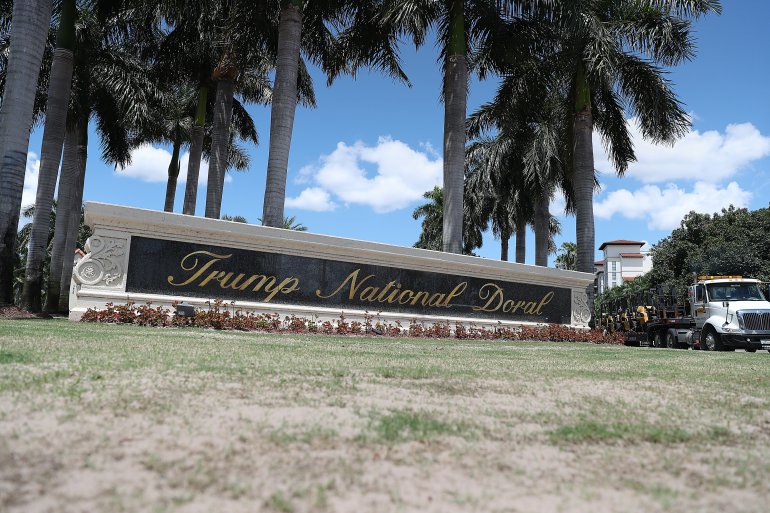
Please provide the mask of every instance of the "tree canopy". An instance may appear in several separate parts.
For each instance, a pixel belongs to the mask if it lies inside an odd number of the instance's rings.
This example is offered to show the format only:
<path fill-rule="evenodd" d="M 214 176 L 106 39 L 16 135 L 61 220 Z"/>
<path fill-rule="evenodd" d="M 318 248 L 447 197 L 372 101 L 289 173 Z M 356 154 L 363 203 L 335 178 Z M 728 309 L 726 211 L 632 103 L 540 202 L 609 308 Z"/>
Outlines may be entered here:
<path fill-rule="evenodd" d="M 765 281 L 770 280 L 770 207 L 752 211 L 731 206 L 714 215 L 691 212 L 682 220 L 680 227 L 652 247 L 653 267 L 649 274 L 650 285 L 655 286 L 661 284 L 669 286 L 683 287 L 692 283 L 693 275 L 740 275 Z"/>

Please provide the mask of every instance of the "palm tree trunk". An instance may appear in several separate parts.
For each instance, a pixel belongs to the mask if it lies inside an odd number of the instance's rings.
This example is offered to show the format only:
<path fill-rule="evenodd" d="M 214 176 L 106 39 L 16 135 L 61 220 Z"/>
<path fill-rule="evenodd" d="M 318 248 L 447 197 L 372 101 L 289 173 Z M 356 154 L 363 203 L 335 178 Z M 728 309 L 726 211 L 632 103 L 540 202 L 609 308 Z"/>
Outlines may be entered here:
<path fill-rule="evenodd" d="M 52 0 L 16 0 L 13 4 L 10 54 L 8 59 L 5 90 L 2 106 L 2 124 L 0 132 L 0 304 L 12 303 L 13 298 L 13 269 L 15 261 L 15 246 L 26 166 L 28 145 L 38 78 L 45 42 L 50 24 L 52 5 Z"/>
<path fill-rule="evenodd" d="M 299 69 L 300 50 L 303 14 L 301 0 L 284 0 L 280 16 L 276 70 L 272 101 L 269 152 L 262 220 L 264 226 L 280 227 L 283 222 L 287 173 L 293 126 L 297 102 L 297 80 Z"/>
<path fill-rule="evenodd" d="M 22 299 L 22 306 L 31 312 L 38 312 L 42 309 L 41 298 L 43 268 L 50 227 L 50 216 L 62 152 L 62 147 L 66 129 L 66 120 L 72 80 L 74 57 L 73 53 L 75 32 L 75 0 L 67 0 L 63 6 L 57 40 L 57 47 L 54 51 L 49 83 L 45 125 L 43 136 L 34 216 L 31 230 Z"/>
<path fill-rule="evenodd" d="M 576 213 L 577 271 L 592 273 L 594 264 L 595 246 L 593 207 L 594 172 L 594 162 L 592 142 L 593 125 L 589 86 L 586 75 L 585 65 L 581 60 L 576 76 L 577 88 L 574 117 L 574 188 Z"/>
<path fill-rule="evenodd" d="M 447 52 L 444 82 L 444 99 L 445 107 L 444 130 L 444 160 L 443 165 L 444 197 L 443 234 L 443 251 L 453 253 L 462 253 L 463 219 L 463 197 L 466 132 L 465 128 L 466 118 L 468 77 L 467 50 L 465 31 L 464 0 L 451 0 L 450 9 L 450 31 Z"/>
<path fill-rule="evenodd" d="M 198 103 L 195 122 L 192 131 L 189 156 L 187 178 L 183 208 L 183 213 L 189 215 L 195 215 L 199 175 L 204 135 L 204 128 L 206 116 L 206 109 L 208 94 L 208 87 L 204 85 L 200 85 L 198 93 Z"/>
<path fill-rule="evenodd" d="M 548 263 L 550 232 L 550 224 L 549 199 L 546 193 L 539 193 L 535 203 L 534 221 L 533 226 L 535 234 L 535 265 L 540 266 L 547 267 Z"/>
<path fill-rule="evenodd" d="M 516 225 L 516 239 L 515 243 L 516 261 L 518 263 L 525 263 L 526 249 L 526 223 L 521 222 Z"/>
<path fill-rule="evenodd" d="M 501 237 L 501 261 L 508 261 L 509 247 L 510 234 L 506 233 L 502 233 L 500 239 Z"/>
<path fill-rule="evenodd" d="M 218 82 L 216 100 L 214 108 L 214 122 L 212 132 L 212 140 L 207 187 L 207 196 L 205 216 L 216 219 L 220 218 L 224 179 L 228 161 L 228 154 L 230 139 L 230 127 L 232 115 L 232 108 L 234 89 L 234 84 L 232 80 L 224 79 Z"/>
<path fill-rule="evenodd" d="M 57 202 L 57 210 L 52 247 L 51 261 L 49 267 L 49 277 L 46 289 L 46 301 L 43 310 L 48 313 L 57 313 L 58 309 L 63 263 L 65 252 L 67 233 L 68 218 L 65 212 L 70 212 L 76 200 L 76 191 L 79 178 L 78 133 L 77 128 L 67 128 L 65 136 L 62 162 L 61 177 L 59 183 Z M 66 259 L 72 256 L 66 253 Z"/>
<path fill-rule="evenodd" d="M 165 212 L 173 212 L 178 176 L 180 171 L 179 156 L 181 146 L 181 142 L 178 138 L 174 142 L 171 161 L 168 168 L 168 178 L 164 209 Z"/>
<path fill-rule="evenodd" d="M 77 246 L 82 207 L 87 158 L 88 130 L 88 125 L 87 121 L 79 126 L 80 131 L 77 152 L 77 173 L 74 200 L 69 211 L 64 213 L 67 218 L 65 251 L 62 266 L 58 308 L 60 312 L 69 313 L 69 292 L 71 285 L 72 275 L 74 264 L 74 251 Z"/>

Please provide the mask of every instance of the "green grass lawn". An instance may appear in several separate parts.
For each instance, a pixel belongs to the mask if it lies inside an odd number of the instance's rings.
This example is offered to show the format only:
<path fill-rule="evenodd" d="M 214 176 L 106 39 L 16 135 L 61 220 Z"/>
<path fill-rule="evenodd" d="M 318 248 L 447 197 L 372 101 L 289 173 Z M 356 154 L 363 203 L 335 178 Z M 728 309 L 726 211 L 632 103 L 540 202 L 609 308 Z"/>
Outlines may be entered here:
<path fill-rule="evenodd" d="M 61 321 L 0 321 L 0 511 L 538 511 L 767 511 L 770 492 L 770 355 L 646 349 L 580 344 L 277 335 L 84 324 Z"/>

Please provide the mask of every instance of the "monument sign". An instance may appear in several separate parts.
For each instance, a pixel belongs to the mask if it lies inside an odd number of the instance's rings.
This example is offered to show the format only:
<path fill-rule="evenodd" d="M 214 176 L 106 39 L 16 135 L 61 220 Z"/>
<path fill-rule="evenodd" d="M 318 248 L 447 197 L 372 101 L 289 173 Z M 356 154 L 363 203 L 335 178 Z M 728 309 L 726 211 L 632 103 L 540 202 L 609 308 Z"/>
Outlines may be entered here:
<path fill-rule="evenodd" d="M 593 275 L 465 256 L 168 213 L 95 203 L 86 203 L 86 223 L 94 229 L 85 256 L 76 267 L 71 288 L 71 319 L 78 319 L 88 307 L 103 307 L 107 302 L 124 303 L 129 300 L 169 306 L 180 299 L 201 307 L 214 298 L 232 302 L 241 310 L 333 319 L 343 314 L 352 321 L 374 314 L 387 321 L 460 322 L 482 325 L 554 323 L 585 327 L 590 317 L 585 290 L 593 280 Z"/>

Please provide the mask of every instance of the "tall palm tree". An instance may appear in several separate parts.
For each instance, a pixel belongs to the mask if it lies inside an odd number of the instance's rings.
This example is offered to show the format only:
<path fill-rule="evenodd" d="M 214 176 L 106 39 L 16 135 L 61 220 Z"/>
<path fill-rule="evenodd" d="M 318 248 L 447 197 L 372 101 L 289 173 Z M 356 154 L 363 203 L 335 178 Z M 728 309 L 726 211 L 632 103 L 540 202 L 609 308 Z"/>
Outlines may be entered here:
<path fill-rule="evenodd" d="M 306 56 L 328 71 L 334 38 L 329 27 L 338 29 L 343 15 L 356 3 L 346 0 L 324 0 L 309 2 L 302 0 L 280 0 L 280 9 L 276 49 L 275 76 L 271 109 L 270 138 L 262 221 L 265 226 L 281 227 L 284 219 L 284 204 L 289 155 L 295 114 L 298 101 L 297 80 L 305 66 L 301 53 L 305 52 Z"/>
<path fill-rule="evenodd" d="M 52 253 L 52 261 L 44 308 L 45 312 L 57 312 L 68 303 L 69 278 L 72 268 L 73 231 L 77 229 L 77 212 L 80 208 L 87 153 L 89 121 L 93 120 L 102 148 L 102 160 L 123 167 L 129 163 L 135 133 L 147 127 L 150 108 L 157 100 L 159 93 L 141 56 L 145 45 L 157 36 L 145 33 L 153 28 L 144 18 L 133 19 L 132 15 L 141 16 L 141 12 L 132 10 L 111 12 L 105 17 L 98 5 L 80 4 L 76 26 L 75 61 L 70 106 L 68 114 L 58 200 L 59 211 Z"/>
<path fill-rule="evenodd" d="M 556 27 L 558 50 L 550 57 L 567 93 L 571 134 L 571 156 L 576 214 L 577 269 L 583 272 L 592 272 L 595 252 L 593 207 L 594 167 L 592 132 L 596 129 L 601 135 L 616 170 L 621 176 L 635 157 L 625 118 L 626 107 L 637 117 L 643 136 L 651 141 L 669 143 L 685 133 L 691 124 L 689 118 L 673 91 L 660 66 L 672 66 L 690 58 L 695 51 L 688 18 L 721 10 L 717 0 L 649 0 L 642 2 L 563 2 L 558 12 Z"/>
<path fill-rule="evenodd" d="M 15 246 L 27 157 L 27 152 L 36 91 L 30 84 L 37 84 L 46 39 L 48 34 L 52 9 L 52 0 L 17 0 L 13 3 L 10 54 L 8 60 L 5 88 L 0 116 L 0 304 L 11 303 L 13 298 L 13 267 L 15 259 Z"/>
<path fill-rule="evenodd" d="M 73 260 L 72 253 L 75 249 L 79 231 L 79 222 L 81 218 L 81 208 L 83 201 L 84 182 L 85 178 L 88 153 L 87 149 L 88 141 L 88 123 L 86 117 L 78 123 L 78 137 L 74 170 L 76 174 L 74 186 L 74 195 L 66 211 L 61 214 L 65 221 L 66 233 L 59 288 L 58 312 L 69 312 L 69 294 L 73 269 Z M 49 279 L 49 291 L 52 285 Z"/>
<path fill-rule="evenodd" d="M 351 30 L 364 34 L 353 40 L 372 40 L 366 50 L 375 50 L 376 63 L 398 70 L 397 40 L 402 36 L 410 36 L 416 47 L 423 45 L 432 27 L 437 29 L 443 78 L 442 98 L 444 103 L 444 205 L 442 250 L 458 253 L 463 249 L 463 220 L 466 210 L 463 204 L 465 147 L 466 139 L 465 125 L 469 68 L 469 58 L 478 47 L 486 46 L 503 28 L 506 19 L 520 12 L 532 10 L 540 4 L 551 4 L 545 0 L 447 0 L 437 1 L 415 0 L 383 0 L 377 3 L 372 14 L 360 24 L 360 31 L 355 24 Z M 515 44 L 510 46 L 513 55 L 518 51 Z"/>
<path fill-rule="evenodd" d="M 43 265 L 48 239 L 50 211 L 52 206 L 55 187 L 57 182 L 65 131 L 66 118 L 69 101 L 74 63 L 74 57 L 76 4 L 75 0 L 64 0 L 62 4 L 55 50 L 53 54 L 48 92 L 46 114 L 42 145 L 40 166 L 33 221 L 30 231 L 26 270 L 21 305 L 30 311 L 37 312 L 42 309 L 41 300 Z"/>
<path fill-rule="evenodd" d="M 211 148 L 211 155 L 209 161 L 209 176 L 207 187 L 206 209 L 205 213 L 206 217 L 217 219 L 220 215 L 228 149 L 230 141 L 230 133 L 235 85 L 235 81 L 238 75 L 238 70 L 232 56 L 232 48 L 227 48 L 224 52 L 221 60 L 214 71 L 213 77 L 217 84 L 215 101 Z"/>
<path fill-rule="evenodd" d="M 50 313 L 59 312 L 59 301 L 62 285 L 62 273 L 66 262 L 71 256 L 72 247 L 67 244 L 67 238 L 69 226 L 69 215 L 75 210 L 79 193 L 79 184 L 84 181 L 85 165 L 81 166 L 81 155 L 78 147 L 78 143 L 83 130 L 87 130 L 87 122 L 82 119 L 76 125 L 67 128 L 63 149 L 60 183 L 57 199 L 57 215 L 55 221 L 49 268 L 49 275 L 46 284 L 44 311 Z"/>
<path fill-rule="evenodd" d="M 524 209 L 519 204 L 521 197 L 521 184 L 515 182 L 522 174 L 504 168 L 506 164 L 499 162 L 496 145 L 500 142 L 492 139 L 481 139 L 468 146 L 466 154 L 465 204 L 476 205 L 474 220 L 480 224 L 486 225 L 490 222 L 493 235 L 501 241 L 501 260 L 507 261 L 509 241 L 519 224 L 526 225 L 526 220 L 520 216 Z"/>
<path fill-rule="evenodd" d="M 411 216 L 416 220 L 423 218 L 419 240 L 412 246 L 416 248 L 442 251 L 443 212 L 443 189 L 437 186 L 431 190 L 424 193 L 423 197 L 429 201 L 415 208 Z M 476 214 L 470 210 L 466 210 L 464 217 L 464 245 L 462 253 L 472 255 L 474 249 L 481 247 L 483 241 L 482 233 L 487 227 L 472 220 Z"/>

